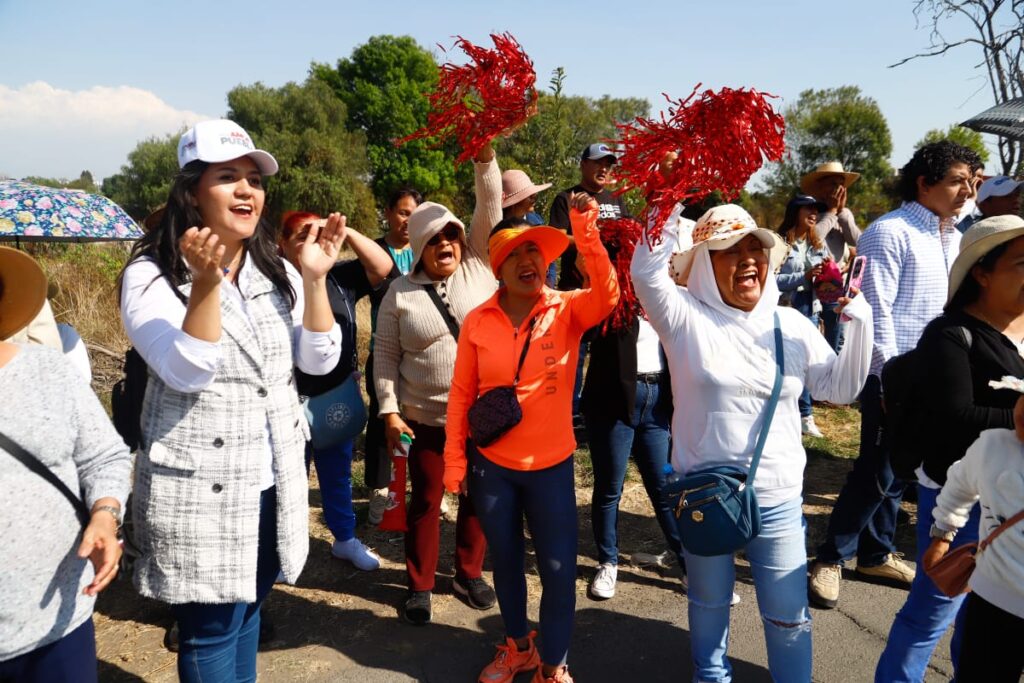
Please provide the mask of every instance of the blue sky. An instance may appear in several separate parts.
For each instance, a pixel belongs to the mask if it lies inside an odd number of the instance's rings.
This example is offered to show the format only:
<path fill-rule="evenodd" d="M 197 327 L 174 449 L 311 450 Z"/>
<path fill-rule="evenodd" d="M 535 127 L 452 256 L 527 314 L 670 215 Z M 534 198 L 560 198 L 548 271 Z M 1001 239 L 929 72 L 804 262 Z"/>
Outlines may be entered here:
<path fill-rule="evenodd" d="M 16 177 L 31 175 L 74 177 L 87 168 L 99 179 L 117 171 L 139 139 L 174 131 L 185 123 L 226 113 L 226 92 L 236 85 L 259 81 L 272 86 L 305 79 L 311 61 L 334 63 L 371 36 L 386 33 L 411 35 L 423 46 L 450 45 L 455 34 L 483 43 L 491 31 L 512 31 L 535 61 L 539 84 L 546 84 L 554 67 L 565 67 L 570 94 L 647 97 L 657 111 L 663 104 L 662 92 L 682 98 L 700 81 L 707 87 L 753 87 L 779 95 L 780 109 L 805 89 L 855 84 L 878 102 L 890 125 L 894 144 L 892 162 L 899 167 L 925 131 L 961 121 L 992 105 L 986 83 L 974 66 L 981 55 L 968 46 L 943 57 L 916 61 L 894 70 L 886 66 L 928 45 L 928 31 L 916 28 L 910 0 L 859 0 L 855 2 L 647 0 L 643 2 L 593 2 L 520 0 L 516 3 L 303 1 L 277 2 L 118 0 L 0 0 L 0 173 Z"/>

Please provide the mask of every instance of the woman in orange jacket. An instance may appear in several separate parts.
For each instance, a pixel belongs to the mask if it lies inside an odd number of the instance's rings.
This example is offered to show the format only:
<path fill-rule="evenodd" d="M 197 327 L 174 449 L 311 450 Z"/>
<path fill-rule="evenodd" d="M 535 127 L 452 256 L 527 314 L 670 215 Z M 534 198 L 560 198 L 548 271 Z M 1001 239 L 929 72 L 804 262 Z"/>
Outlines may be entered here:
<path fill-rule="evenodd" d="M 530 226 L 522 219 L 503 219 L 488 238 L 491 268 L 504 285 L 487 301 L 469 313 L 461 330 L 447 413 L 444 484 L 450 492 L 469 490 L 491 551 L 496 592 L 506 631 L 506 642 L 498 647 L 497 658 L 482 671 L 480 681 L 506 683 L 519 672 L 537 668 L 533 682 L 571 683 L 566 664 L 575 606 L 577 527 L 572 454 L 576 446 L 572 425 L 571 404 L 581 335 L 610 314 L 619 297 L 618 282 L 597 230 L 598 205 L 588 195 L 573 195 L 570 217 L 578 251 L 582 256 L 591 287 L 567 292 L 552 290 L 543 283 L 547 266 L 561 254 L 568 242 L 563 232 L 547 226 Z M 470 441 L 469 410 L 480 396 L 494 389 L 513 386 L 523 416 L 517 424 L 488 445 L 477 448 Z M 525 548 L 522 524 L 524 512 L 536 552 L 543 591 L 540 608 L 541 656 L 526 616 Z"/>

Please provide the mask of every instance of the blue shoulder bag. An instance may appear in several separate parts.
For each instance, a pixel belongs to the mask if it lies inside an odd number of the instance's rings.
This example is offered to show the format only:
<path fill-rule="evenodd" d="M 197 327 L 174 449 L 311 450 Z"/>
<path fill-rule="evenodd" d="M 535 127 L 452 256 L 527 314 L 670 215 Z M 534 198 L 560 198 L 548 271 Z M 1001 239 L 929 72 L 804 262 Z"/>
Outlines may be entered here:
<path fill-rule="evenodd" d="M 776 371 L 774 385 L 769 399 L 751 463 L 748 472 L 733 466 L 718 466 L 694 472 L 666 483 L 662 493 L 673 507 L 682 544 L 687 551 L 697 556 L 713 556 L 730 554 L 744 547 L 759 534 L 761 527 L 760 513 L 753 482 L 780 395 L 784 370 L 784 351 L 779 316 L 775 313 L 775 331 Z"/>

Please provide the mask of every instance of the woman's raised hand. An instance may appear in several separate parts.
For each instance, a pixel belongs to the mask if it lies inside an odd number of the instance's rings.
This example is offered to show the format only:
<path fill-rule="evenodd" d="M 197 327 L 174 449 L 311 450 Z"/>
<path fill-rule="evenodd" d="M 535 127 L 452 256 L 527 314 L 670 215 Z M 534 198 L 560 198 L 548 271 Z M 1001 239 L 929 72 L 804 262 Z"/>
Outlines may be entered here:
<path fill-rule="evenodd" d="M 300 252 L 299 258 L 302 274 L 307 275 L 315 279 L 325 277 L 327 273 L 335 264 L 342 245 L 347 234 L 346 218 L 339 213 L 335 212 L 329 215 L 324 224 L 314 223 L 311 227 Z"/>
<path fill-rule="evenodd" d="M 215 285 L 221 281 L 224 275 L 222 263 L 226 247 L 219 243 L 219 238 L 207 227 L 200 229 L 196 227 L 190 227 L 182 236 L 179 241 L 179 250 L 191 271 L 193 282 Z"/>

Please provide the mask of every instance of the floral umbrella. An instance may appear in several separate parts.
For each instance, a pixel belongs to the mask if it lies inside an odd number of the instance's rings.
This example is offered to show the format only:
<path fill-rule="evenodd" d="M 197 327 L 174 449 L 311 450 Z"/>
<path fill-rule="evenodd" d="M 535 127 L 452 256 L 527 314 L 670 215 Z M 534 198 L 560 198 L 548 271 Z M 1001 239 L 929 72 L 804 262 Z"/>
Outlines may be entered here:
<path fill-rule="evenodd" d="M 76 190 L 58 189 L 12 180 L 2 180 L 0 184 L 0 241 L 77 241 L 134 240 L 142 237 L 142 230 L 118 205 L 105 197 Z"/>

